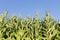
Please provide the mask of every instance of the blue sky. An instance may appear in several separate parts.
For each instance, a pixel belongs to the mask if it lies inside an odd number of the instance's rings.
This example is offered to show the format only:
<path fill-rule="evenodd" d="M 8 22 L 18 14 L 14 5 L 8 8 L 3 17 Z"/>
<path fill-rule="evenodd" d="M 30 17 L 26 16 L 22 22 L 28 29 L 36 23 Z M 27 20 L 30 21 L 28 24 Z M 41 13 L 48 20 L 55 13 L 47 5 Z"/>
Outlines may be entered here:
<path fill-rule="evenodd" d="M 8 16 L 9 15 L 10 16 L 14 14 L 18 15 L 18 13 L 21 13 L 24 18 L 26 15 L 35 16 L 35 12 L 38 11 L 39 13 L 40 18 L 41 18 L 46 15 L 45 14 L 45 13 L 47 10 L 50 11 L 51 15 L 56 19 L 60 19 L 60 0 L 0 0 L 0 13 L 2 13 L 7 9 L 9 12 Z"/>

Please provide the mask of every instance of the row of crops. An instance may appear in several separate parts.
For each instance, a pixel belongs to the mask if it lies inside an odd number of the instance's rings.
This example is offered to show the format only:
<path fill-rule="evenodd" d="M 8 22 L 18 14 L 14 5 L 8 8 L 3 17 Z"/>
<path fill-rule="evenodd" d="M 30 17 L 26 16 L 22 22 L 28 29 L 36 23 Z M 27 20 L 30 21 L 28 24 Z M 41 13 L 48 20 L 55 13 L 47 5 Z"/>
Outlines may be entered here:
<path fill-rule="evenodd" d="M 7 17 L 7 15 L 8 11 L 6 11 L 1 15 L 0 16 L 0 40 L 60 40 L 60 25 L 58 21 L 54 20 L 52 16 L 47 12 L 46 11 L 46 16 L 43 17 L 41 21 L 38 14 L 38 12 L 37 12 L 35 17 L 29 17 L 29 16 L 25 18 L 23 18 L 20 16 L 16 16 L 16 15 L 11 17 Z"/>

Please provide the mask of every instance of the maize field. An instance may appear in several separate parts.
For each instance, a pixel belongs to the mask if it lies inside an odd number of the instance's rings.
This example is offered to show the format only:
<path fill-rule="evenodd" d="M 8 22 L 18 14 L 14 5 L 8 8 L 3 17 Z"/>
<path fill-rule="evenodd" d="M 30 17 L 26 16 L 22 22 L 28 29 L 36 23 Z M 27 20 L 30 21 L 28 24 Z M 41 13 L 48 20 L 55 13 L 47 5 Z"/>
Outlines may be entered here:
<path fill-rule="evenodd" d="M 11 17 L 7 17 L 8 11 L 6 11 L 1 15 L 0 16 L 0 40 L 60 40 L 60 25 L 59 21 L 54 20 L 54 18 L 48 13 L 50 12 L 46 12 L 46 16 L 43 17 L 41 21 L 38 14 L 38 12 L 37 12 L 35 17 L 31 17 L 29 16 L 25 18 L 20 17 L 22 16 L 17 16 L 15 15 Z"/>

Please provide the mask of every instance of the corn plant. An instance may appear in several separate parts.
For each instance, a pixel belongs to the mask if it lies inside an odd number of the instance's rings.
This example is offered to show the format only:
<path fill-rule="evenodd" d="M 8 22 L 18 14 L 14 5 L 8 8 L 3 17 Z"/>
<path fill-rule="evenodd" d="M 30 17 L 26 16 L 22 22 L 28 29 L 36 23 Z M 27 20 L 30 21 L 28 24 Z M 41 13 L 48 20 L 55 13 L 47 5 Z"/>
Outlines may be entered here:
<path fill-rule="evenodd" d="M 8 11 L 6 11 L 1 15 L 0 16 L 0 40 L 60 40 L 60 23 L 58 21 L 54 20 L 52 16 L 51 16 L 49 12 L 46 12 L 46 16 L 43 17 L 42 20 L 40 20 L 39 15 L 38 11 L 37 13 L 36 11 L 36 17 L 31 17 L 29 16 L 25 18 L 20 17 L 22 16 L 17 16 L 15 15 L 11 17 L 7 17 Z"/>

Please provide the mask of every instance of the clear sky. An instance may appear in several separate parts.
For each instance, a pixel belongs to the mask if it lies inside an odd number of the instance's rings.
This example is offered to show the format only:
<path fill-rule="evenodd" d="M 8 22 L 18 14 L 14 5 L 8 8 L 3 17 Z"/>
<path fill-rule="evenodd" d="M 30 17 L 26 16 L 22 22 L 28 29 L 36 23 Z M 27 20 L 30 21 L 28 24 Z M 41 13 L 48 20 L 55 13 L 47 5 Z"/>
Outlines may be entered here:
<path fill-rule="evenodd" d="M 9 12 L 8 16 L 9 15 L 15 14 L 18 15 L 18 13 L 21 13 L 23 17 L 24 17 L 29 14 L 29 15 L 34 16 L 35 16 L 35 12 L 37 11 L 41 14 L 39 14 L 41 19 L 43 15 L 44 16 L 46 11 L 48 11 L 46 10 L 50 11 L 51 15 L 56 19 L 60 19 L 60 0 L 0 0 L 0 13 L 2 13 L 7 9 Z"/>

